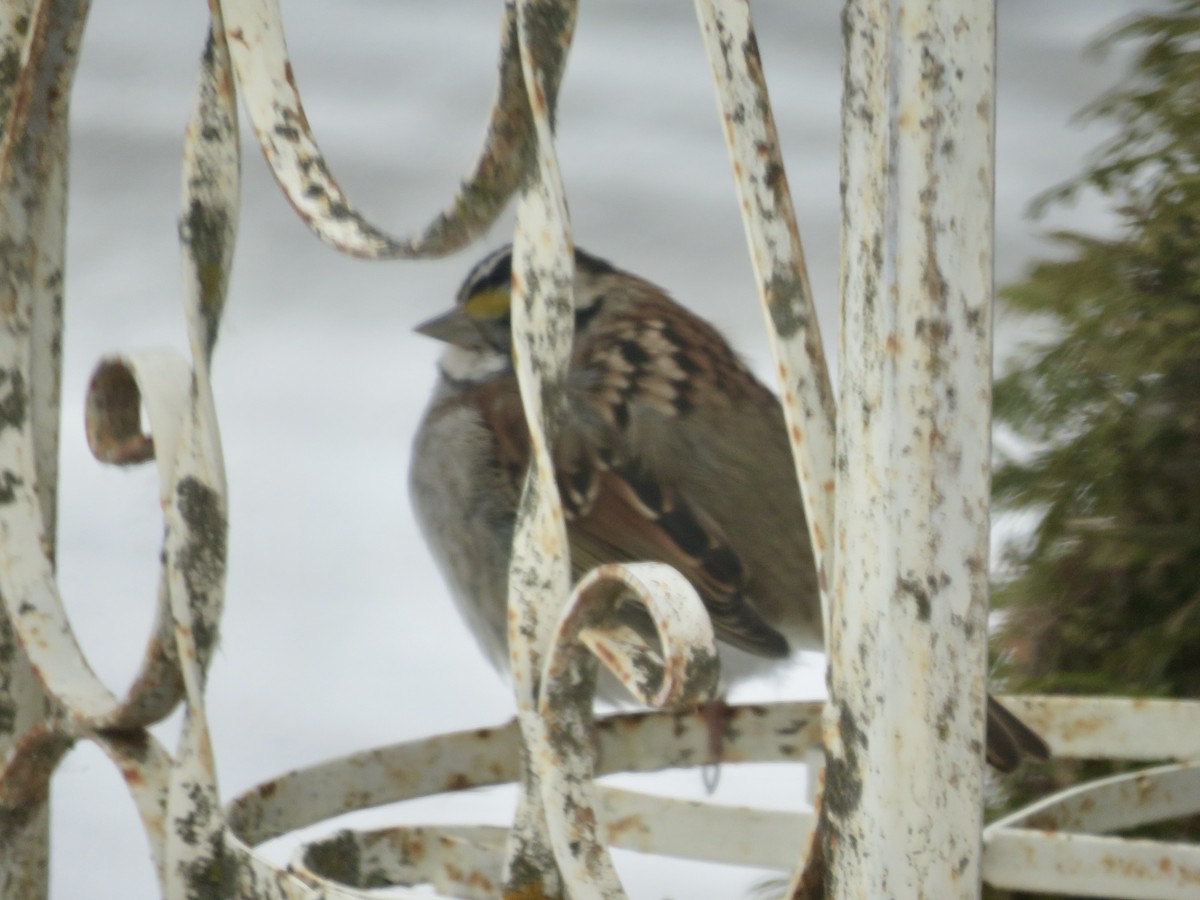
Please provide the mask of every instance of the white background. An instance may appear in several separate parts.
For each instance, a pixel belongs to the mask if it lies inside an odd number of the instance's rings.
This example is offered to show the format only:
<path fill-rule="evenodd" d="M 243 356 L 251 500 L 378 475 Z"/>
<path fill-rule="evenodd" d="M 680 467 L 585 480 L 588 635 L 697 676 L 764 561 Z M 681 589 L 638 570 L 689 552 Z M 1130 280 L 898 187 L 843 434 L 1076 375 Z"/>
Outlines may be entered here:
<path fill-rule="evenodd" d="M 364 263 L 340 257 L 311 236 L 280 195 L 255 147 L 246 144 L 240 241 L 215 366 L 215 386 L 232 496 L 227 610 L 208 700 L 219 775 L 226 798 L 289 769 L 371 746 L 506 720 L 514 709 L 507 687 L 485 663 L 458 619 L 412 521 L 405 492 L 409 444 L 434 376 L 435 345 L 411 333 L 412 326 L 448 306 L 459 281 L 477 255 L 509 238 L 510 218 L 464 255 L 437 262 Z M 164 344 L 184 349 L 176 227 L 181 142 L 206 26 L 205 3 L 96 0 L 74 92 L 60 526 L 60 582 L 79 638 L 100 677 L 121 691 L 136 668 L 150 623 L 161 531 L 154 472 L 105 469 L 88 456 L 82 432 L 82 397 L 91 368 L 103 352 Z M 766 347 L 707 68 L 691 3 L 583 3 L 559 117 L 561 159 L 578 244 L 661 284 L 717 323 L 763 372 Z M 477 151 L 494 82 L 500 4 L 494 0 L 287 0 L 284 10 L 295 73 L 327 160 L 354 202 L 390 231 L 415 231 L 446 204 Z M 1135 6 L 1121 0 L 1052 3 L 1000 2 L 996 255 L 997 282 L 1012 280 L 1046 249 L 1038 234 L 1050 227 L 1104 228 L 1108 220 L 1094 201 L 1032 225 L 1023 215 L 1030 197 L 1073 174 L 1105 132 L 1069 125 L 1071 115 L 1121 75 L 1124 57 L 1084 59 L 1084 42 Z M 760 0 L 753 5 L 827 344 L 835 347 L 840 55 L 839 3 Z M 120 777 L 98 751 L 84 744 L 65 759 L 54 785 L 52 897 L 145 899 L 158 895 L 146 844 Z M 740 897 L 763 874 L 621 855 L 632 897 Z M 505 821 L 510 794 L 495 791 L 396 807 L 368 821 Z M 804 795 L 799 768 L 768 767 L 745 775 L 726 770 L 719 799 L 795 807 Z M 737 691 L 734 700 L 812 696 L 821 686 L 817 659 L 787 677 Z M 657 789 L 698 794 L 700 776 L 691 772 L 656 779 Z M 1006 345 L 1017 332 L 1001 320 Z M 159 735 L 173 747 L 170 722 Z"/>

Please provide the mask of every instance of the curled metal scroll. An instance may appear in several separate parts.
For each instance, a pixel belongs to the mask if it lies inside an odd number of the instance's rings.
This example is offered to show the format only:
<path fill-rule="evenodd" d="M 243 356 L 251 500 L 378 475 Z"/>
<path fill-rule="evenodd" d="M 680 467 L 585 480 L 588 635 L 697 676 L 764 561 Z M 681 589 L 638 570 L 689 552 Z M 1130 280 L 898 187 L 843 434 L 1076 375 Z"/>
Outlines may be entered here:
<path fill-rule="evenodd" d="M 711 620 L 693 587 L 681 574 L 662 564 L 603 565 L 586 575 L 573 590 L 559 621 L 543 669 L 538 709 L 546 735 L 545 743 L 533 748 L 534 766 L 541 776 L 541 795 L 551 839 L 570 897 L 622 897 L 621 886 L 599 830 L 593 759 L 593 707 L 598 666 L 601 661 L 639 699 L 659 708 L 693 707 L 712 696 L 716 689 L 719 669 Z M 661 648 L 651 648 L 624 640 L 612 641 L 612 629 L 622 603 L 642 604 L 651 619 Z"/>
<path fill-rule="evenodd" d="M 87 392 L 87 437 L 97 458 L 111 464 L 157 463 L 166 535 L 155 623 L 140 669 L 121 698 L 96 679 L 73 635 L 54 581 L 54 486 L 57 437 L 62 225 L 65 194 L 66 101 L 87 7 L 77 0 L 20 0 L 1 16 L 29 15 L 6 33 L 8 58 L 20 58 L 17 84 L 0 88 L 10 112 L 0 152 L 5 293 L 0 320 L 0 586 L 6 613 L 0 653 L 27 655 L 15 735 L 0 774 L 0 877 L 30 885 L 40 858 L 24 839 L 42 817 L 53 768 L 79 738 L 94 741 L 123 774 L 145 829 L 164 895 L 361 898 L 380 885 L 429 883 L 454 896 L 622 896 L 605 846 L 787 868 L 811 839 L 814 817 L 647 797 L 594 784 L 595 774 L 694 765 L 709 759 L 711 725 L 695 710 L 592 719 L 592 691 L 600 663 L 651 706 L 690 705 L 708 694 L 716 678 L 711 626 L 687 580 L 663 566 L 602 566 L 568 594 L 565 533 L 548 451 L 556 431 L 572 328 L 570 229 L 554 148 L 554 109 L 575 22 L 576 4 L 567 0 L 509 0 L 504 7 L 499 83 L 480 159 L 445 211 L 414 237 L 392 237 L 357 213 L 331 174 L 306 120 L 287 55 L 276 0 L 210 0 L 211 27 L 186 144 L 180 229 L 190 359 L 169 351 L 130 351 L 100 361 Z M 512 653 L 520 719 L 514 724 L 358 753 L 279 777 L 222 807 L 205 711 L 205 682 L 223 606 L 228 497 L 209 371 L 219 330 L 236 230 L 240 164 L 236 96 L 239 86 L 264 154 L 287 197 L 321 240 L 355 256 L 386 258 L 446 254 L 488 227 L 515 191 L 521 192 L 514 256 L 517 366 L 534 448 L 512 568 Z M 746 0 L 697 0 L 781 382 L 785 409 L 825 592 L 832 559 L 832 395 Z M 1076 835 L 1031 834 L 1027 825 L 1103 829 L 1196 811 L 1197 766 L 1183 763 L 1073 789 L 987 830 L 984 871 L 997 884 L 1016 883 L 1011 856 L 1069 846 L 1065 859 L 1092 859 L 1097 851 L 1134 868 L 1147 848 L 1108 843 L 1083 846 Z M 1013 704 L 1064 754 L 1141 758 L 1150 734 L 1160 755 L 1186 759 L 1200 754 L 1200 704 L 1030 699 Z M 348 811 L 408 798 L 515 780 L 523 787 L 514 828 L 416 826 L 337 835 L 304 848 L 288 871 L 271 865 L 255 849 L 262 842 Z M 720 753 L 727 760 L 800 760 L 821 734 L 818 703 L 732 709 Z M 1195 871 L 1195 848 L 1153 844 L 1163 881 Z M 172 755 L 145 728 L 186 703 L 183 732 Z M 657 644 L 615 623 L 619 605 L 641 602 L 656 628 Z M 1126 896 L 1145 896 L 1145 886 L 1132 879 Z M 1040 870 L 1063 864 L 1047 854 Z"/>
<path fill-rule="evenodd" d="M 533 133 L 517 38 L 518 7 L 528 6 L 511 0 L 505 3 L 502 26 L 499 81 L 483 148 L 473 169 L 448 207 L 418 235 L 407 237 L 394 236 L 367 220 L 352 204 L 337 183 L 318 146 L 307 119 L 285 45 L 282 20 L 277 0 L 220 0 L 226 32 L 243 99 L 262 150 L 281 188 L 299 215 L 321 239 L 347 254 L 365 258 L 386 259 L 445 255 L 466 245 L 494 222 L 521 183 L 534 170 Z M 555 90 L 562 73 L 561 64 L 556 71 L 547 69 L 547 86 Z"/>
<path fill-rule="evenodd" d="M 236 118 L 227 56 L 218 37 L 207 46 L 185 163 L 184 211 L 181 232 L 185 262 L 185 311 L 193 354 L 191 364 L 172 351 L 128 353 L 102 360 L 94 373 L 86 402 L 89 443 L 99 461 L 123 465 L 152 460 L 158 465 L 165 534 L 156 621 L 141 667 L 125 697 L 119 699 L 94 675 L 76 641 L 57 592 L 51 557 L 34 509 L 36 501 L 8 504 L 0 514 L 19 517 L 4 523 L 2 590 L 10 623 L 58 714 L 30 728 L 15 744 L 0 775 L 0 794 L 6 844 L 32 799 L 28 791 L 48 778 L 57 759 L 80 737 L 96 741 L 125 775 L 149 838 L 165 894 L 181 895 L 221 870 L 222 821 L 203 711 L 205 674 L 215 646 L 223 597 L 226 537 L 226 486 L 207 367 L 219 320 L 236 220 L 237 178 Z M 187 708 L 180 746 L 173 760 L 143 728 L 167 715 L 186 696 Z M 29 53 L 73 60 L 73 51 L 39 45 L 35 34 Z M 37 6 L 40 17 L 63 12 L 47 1 Z M 141 409 L 147 410 L 150 432 L 141 432 Z M 82 28 L 81 10 L 67 20 Z M 29 67 L 21 75 L 37 77 Z"/>
<path fill-rule="evenodd" d="M 71 628 L 48 561 L 37 548 L 20 546 L 20 541 L 34 536 L 27 530 L 15 529 L 5 550 L 25 564 L 13 571 L 5 590 L 10 619 L 48 693 L 62 704 L 73 726 L 58 726 L 75 735 L 94 729 L 140 727 L 165 717 L 179 700 L 182 689 L 169 606 L 169 586 L 165 570 L 160 585 L 155 626 L 138 673 L 126 697 L 119 699 L 93 674 Z M 186 363 L 173 351 L 155 351 L 103 360 L 94 373 L 87 398 L 87 431 L 93 451 L 99 461 L 121 464 L 156 459 L 160 475 L 160 497 L 165 511 L 176 486 L 176 451 L 192 375 Z M 156 441 L 140 429 L 140 410 L 144 401 Z"/>

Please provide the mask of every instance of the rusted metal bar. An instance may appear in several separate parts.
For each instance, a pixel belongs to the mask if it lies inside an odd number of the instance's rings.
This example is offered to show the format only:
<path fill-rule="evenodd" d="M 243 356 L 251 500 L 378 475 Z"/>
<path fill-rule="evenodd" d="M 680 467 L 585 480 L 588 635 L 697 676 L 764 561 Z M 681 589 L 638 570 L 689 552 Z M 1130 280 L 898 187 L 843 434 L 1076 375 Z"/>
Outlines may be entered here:
<path fill-rule="evenodd" d="M 52 721 L 28 729 L 6 760 L 0 787 L 7 822 L 34 821 L 45 798 L 32 796 L 31 786 L 46 784 L 61 754 L 78 738 L 94 739 L 121 768 L 142 816 L 166 897 L 183 897 L 227 882 L 233 870 L 219 863 L 224 828 L 203 715 L 204 672 L 216 643 L 225 555 L 224 475 L 207 370 L 221 310 L 231 251 L 237 189 L 237 143 L 230 70 L 218 30 L 205 55 L 199 100 L 188 146 L 182 228 L 187 286 L 185 308 L 195 359 L 192 366 L 172 352 L 146 351 L 103 359 L 91 382 L 87 406 L 89 442 L 101 461 L 124 465 L 154 458 L 158 465 L 166 534 L 157 623 L 140 671 L 126 697 L 117 699 L 93 674 L 72 633 L 54 580 L 51 555 L 30 494 L 18 493 L 0 509 L 6 613 L 46 689 L 62 710 Z M 143 727 L 167 715 L 186 691 L 188 705 L 183 738 L 173 760 L 154 741 Z M 68 70 L 76 48 L 50 45 L 49 54 Z M 60 8 L 58 22 L 83 28 L 82 9 L 73 17 Z M 21 449 L 0 447 L 0 459 L 27 460 Z M 55 121 L 30 123 L 34 133 L 54 134 Z M 53 231 L 32 255 L 54 252 Z M 143 435 L 139 422 L 144 403 L 153 432 Z M 3 853 L 10 866 L 21 860 L 17 853 Z M 41 282 L 61 290 L 60 279 Z M 65 99 L 68 86 L 57 84 Z"/>
<path fill-rule="evenodd" d="M 543 798 L 543 781 L 563 746 L 551 745 L 551 733 L 539 710 L 542 672 L 560 611 L 567 597 L 571 582 L 565 524 L 550 452 L 564 412 L 565 382 L 573 332 L 574 255 L 564 191 L 558 167 L 553 132 L 553 112 L 557 98 L 555 69 L 561 70 L 571 40 L 576 7 L 571 1 L 517 2 L 517 30 L 521 65 L 533 129 L 536 168 L 525 181 L 518 203 L 512 262 L 512 317 L 513 355 L 525 417 L 530 429 L 531 462 L 518 511 L 509 570 L 508 623 L 509 658 L 523 742 L 521 791 L 504 867 L 504 897 L 575 895 L 577 888 L 590 891 L 586 896 L 619 896 L 620 888 L 614 871 L 600 860 L 590 874 L 597 879 L 597 894 L 570 854 L 557 853 Z M 575 746 L 586 746 L 588 736 L 574 733 Z"/>
<path fill-rule="evenodd" d="M 835 554 L 834 484 L 835 401 L 813 297 L 748 0 L 697 0 L 696 7 L 710 62 L 741 211 L 780 384 L 780 392 L 817 570 L 823 635 L 829 639 L 832 603 L 831 589 Z M 823 758 L 811 752 L 807 774 L 810 799 L 815 809 L 823 804 Z M 797 896 L 806 861 L 816 856 L 811 841 L 824 841 L 824 835 L 814 830 L 798 861 L 788 895 Z"/>
<path fill-rule="evenodd" d="M 1200 845 L 1102 836 L 1157 822 L 1200 814 L 1200 761 L 1123 774 L 1070 788 L 990 825 L 985 834 L 984 876 L 989 883 L 999 888 L 1067 893 L 1073 896 L 1140 898 L 1147 900 L 1191 900 L 1200 890 Z"/>
<path fill-rule="evenodd" d="M 842 330 L 837 502 L 837 598 L 829 643 L 836 732 L 826 773 L 826 808 L 831 822 L 829 895 L 836 897 L 978 897 L 980 886 L 989 509 L 994 71 L 994 3 L 990 0 L 954 4 L 935 0 L 849 0 L 844 17 Z"/>
<path fill-rule="evenodd" d="M 781 397 L 791 439 L 822 591 L 823 622 L 828 631 L 829 598 L 834 548 L 831 538 L 834 525 L 834 396 L 802 245 L 747 0 L 697 0 L 696 6 L 710 60 L 745 229 L 780 382 Z"/>
<path fill-rule="evenodd" d="M 1014 696 L 1003 698 L 1004 704 L 1043 736 L 1057 757 L 1085 759 L 1106 759 L 1145 761 L 1200 759 L 1200 703 L 1190 701 L 1141 698 L 1048 696 Z"/>
<path fill-rule="evenodd" d="M 468 731 L 365 751 L 293 772 L 261 785 L 233 801 L 226 814 L 231 830 L 229 847 L 242 866 L 255 845 L 347 812 L 424 796 L 519 780 L 519 730 L 514 722 L 500 728 Z M 636 793 L 600 785 L 594 803 L 601 842 L 651 853 L 785 869 L 791 865 L 812 824 L 811 815 L 748 809 Z M 508 829 L 465 829 L 458 827 L 410 825 L 365 833 L 342 832 L 299 851 L 296 863 L 317 885 L 347 888 L 366 883 L 409 885 L 428 883 L 455 897 L 495 896 L 502 879 Z M 601 720 L 596 730 L 595 771 L 599 774 L 694 766 L 709 758 L 711 724 L 701 711 L 622 714 Z M 820 703 L 806 702 L 732 708 L 725 724 L 720 756 L 727 763 L 796 761 L 820 738 Z M 388 848 L 403 851 L 403 858 L 386 862 L 377 858 Z"/>
<path fill-rule="evenodd" d="M 523 5 L 514 0 L 505 2 L 502 26 L 499 82 L 484 145 L 476 165 L 444 212 L 417 236 L 394 236 L 365 218 L 342 191 L 321 153 L 304 112 L 294 72 L 285 45 L 282 18 L 277 0 L 219 0 L 237 78 L 249 117 L 269 166 L 292 206 L 318 237 L 344 253 L 365 258 L 406 258 L 445 255 L 466 245 L 494 222 L 525 178 L 532 174 L 536 165 L 527 93 L 518 50 L 517 9 Z M 554 94 L 563 69 L 546 68 L 547 86 Z"/>
<path fill-rule="evenodd" d="M 185 143 L 180 237 L 183 256 L 184 308 L 191 351 L 190 389 L 174 454 L 172 489 L 165 506 L 166 530 L 164 569 L 176 648 L 186 700 L 184 721 L 173 765 L 167 800 L 167 838 L 163 876 L 164 894 L 171 898 L 233 893 L 240 871 L 227 852 L 218 785 L 205 708 L 206 671 L 216 645 L 224 597 L 228 519 L 227 487 L 209 367 L 222 313 L 236 229 L 240 163 L 233 75 L 219 10 L 214 6 L 212 23 L 204 51 L 196 100 Z"/>
<path fill-rule="evenodd" d="M 537 714 L 546 732 L 545 752 L 538 759 L 542 766 L 538 776 L 550 838 L 572 898 L 624 896 L 597 824 L 603 821 L 594 785 L 593 708 L 599 658 L 607 661 L 609 670 L 626 678 L 626 686 L 644 702 L 658 708 L 691 707 L 711 698 L 716 689 L 719 667 L 711 621 L 693 586 L 673 568 L 655 562 L 600 566 L 585 576 L 571 593 L 550 644 L 540 685 Z M 605 642 L 606 652 L 593 654 L 606 626 L 617 619 L 618 606 L 632 598 L 642 605 L 653 623 L 661 648 L 661 658 L 639 651 L 628 659 L 619 643 Z"/>
<path fill-rule="evenodd" d="M 27 758 L 25 751 L 39 742 L 22 737 L 36 731 L 48 734 L 57 751 L 47 756 L 35 795 L 24 791 L 20 806 L 0 805 L 0 895 L 36 898 L 47 894 L 49 773 L 68 740 L 61 729 L 41 725 L 53 712 L 38 669 L 32 665 L 15 625 L 29 586 L 54 570 L 56 540 L 68 115 L 69 100 L 88 3 L 84 0 L 14 1 L 0 10 L 0 39 L 6 74 L 0 81 L 0 284 L 0 585 L 5 613 L 0 618 L 0 790 L 4 795 Z"/>
<path fill-rule="evenodd" d="M 519 777 L 519 731 L 514 721 L 497 728 L 477 729 L 368 750 L 288 773 L 260 785 L 230 802 L 226 815 L 236 838 L 250 847 L 350 811 L 453 791 L 513 782 Z M 712 725 L 701 711 L 621 714 L 600 719 L 596 731 L 596 772 L 600 775 L 692 766 L 709 760 Z M 820 738 L 820 702 L 733 706 L 725 725 L 720 758 L 729 763 L 799 760 Z"/>
<path fill-rule="evenodd" d="M 256 844 L 366 806 L 514 781 L 519 777 L 516 723 L 499 728 L 467 731 L 366 751 L 293 772 L 261 785 L 234 801 L 227 813 L 238 858 Z M 721 807 L 600 787 L 597 806 L 605 843 L 665 855 L 787 868 L 813 825 L 811 816 Z M 1038 806 L 987 828 L 983 867 L 990 883 L 1033 889 L 1034 882 L 1011 848 L 1027 846 L 1051 868 L 1078 853 L 1080 835 L 1059 836 L 1046 829 L 1097 830 L 1183 815 L 1197 799 L 1191 782 L 1179 780 L 1174 766 L 1132 775 L 1123 786 L 1098 785 L 1100 795 L 1075 788 Z M 354 872 L 391 872 L 396 884 L 432 883 L 453 896 L 476 897 L 479 884 L 497 884 L 503 863 L 505 830 L 472 836 L 457 827 L 411 825 L 362 835 L 343 833 L 321 842 L 309 861 L 320 884 L 354 885 Z M 1005 697 L 1002 701 L 1037 721 L 1061 721 L 1061 727 L 1048 726 L 1045 736 L 1060 756 L 1073 756 L 1072 745 L 1085 756 L 1119 753 L 1129 735 L 1141 732 L 1168 740 L 1159 753 L 1176 758 L 1195 757 L 1200 702 L 1074 698 L 1060 720 L 1050 720 L 1067 698 Z M 684 713 L 657 712 L 612 716 L 597 722 L 597 774 L 697 765 L 708 753 L 709 723 L 695 711 Z M 820 703 L 809 702 L 737 707 L 731 710 L 721 750 L 726 763 L 800 760 L 820 739 Z M 406 857 L 387 866 L 329 869 L 332 850 L 361 846 L 378 855 L 383 847 L 408 848 Z M 1164 871 L 1187 876 L 1191 848 L 1152 842 Z M 1105 896 L 1147 896 L 1133 882 L 1122 894 L 1110 883 Z M 1071 745 L 1078 729 L 1096 735 L 1086 744 Z M 1114 860 L 1121 847 L 1108 840 L 1104 850 Z M 459 865 L 451 872 L 444 854 L 456 854 Z M 1071 890 L 1082 891 L 1083 879 L 1072 875 Z M 1178 736 L 1158 731 L 1178 722 Z M 1136 855 L 1150 852 L 1144 841 L 1133 849 Z M 1164 884 L 1165 875 L 1156 875 L 1150 885 Z M 1194 772 L 1194 762 L 1178 768 Z M 419 849 L 438 843 L 423 856 Z"/>
<path fill-rule="evenodd" d="M 553 114 L 576 13 L 568 0 L 510 0 L 505 6 L 500 84 L 485 148 L 459 196 L 417 237 L 394 238 L 353 211 L 331 176 L 303 117 L 274 0 L 217 0 L 186 148 L 181 233 L 190 360 L 166 351 L 126 351 L 100 361 L 87 394 L 88 438 L 97 459 L 118 465 L 156 461 L 166 530 L 157 623 L 132 688 L 118 699 L 92 673 L 72 634 L 53 577 L 67 99 L 87 2 L 17 2 L 0 9 L 0 38 L 17 78 L 0 82 L 0 253 L 0 584 L 5 614 L 0 633 L 0 894 L 45 895 L 47 789 L 56 764 L 79 738 L 95 741 L 121 771 L 142 819 L 165 897 L 363 898 L 381 884 L 432 884 L 446 896 L 622 897 L 605 847 L 785 867 L 812 832 L 814 817 L 659 798 L 592 784 L 597 774 L 699 764 L 712 759 L 711 723 L 694 710 L 592 719 L 591 692 L 599 659 L 648 704 L 692 703 L 712 687 L 712 630 L 690 587 L 661 565 L 604 566 L 569 592 L 561 514 L 549 460 L 571 338 L 571 238 L 554 149 Z M 698 0 L 773 342 L 814 544 L 845 599 L 833 616 L 835 717 L 830 785 L 835 895 L 974 896 L 982 873 L 993 885 L 1129 897 L 1190 897 L 1200 874 L 1197 847 L 1075 833 L 1114 831 L 1200 811 L 1200 768 L 1192 761 L 1072 788 L 979 832 L 990 311 L 990 187 L 992 9 L 989 4 L 849 3 L 846 117 L 845 427 L 838 441 L 838 559 L 833 558 L 832 398 L 746 0 Z M 513 658 L 520 722 L 356 754 L 279 777 L 222 808 L 205 711 L 205 683 L 223 604 L 227 496 L 210 374 L 236 232 L 239 164 L 234 69 L 265 153 L 284 189 L 317 234 L 346 252 L 375 257 L 448 253 L 488 224 L 515 190 L 522 189 L 514 266 L 517 361 L 535 452 L 513 564 Z M 1078 698 L 1014 698 L 1011 702 L 1063 756 L 1186 760 L 1200 754 L 1200 703 Z M 353 809 L 519 779 L 522 793 L 515 826 L 413 826 L 339 835 L 301 849 L 293 871 L 272 866 L 254 851 L 258 843 Z M 809 759 L 820 732 L 817 703 L 730 709 L 719 754 L 724 761 Z M 657 629 L 662 655 L 611 627 L 616 600 L 642 602 Z M 145 730 L 185 700 L 183 732 L 173 756 Z"/>

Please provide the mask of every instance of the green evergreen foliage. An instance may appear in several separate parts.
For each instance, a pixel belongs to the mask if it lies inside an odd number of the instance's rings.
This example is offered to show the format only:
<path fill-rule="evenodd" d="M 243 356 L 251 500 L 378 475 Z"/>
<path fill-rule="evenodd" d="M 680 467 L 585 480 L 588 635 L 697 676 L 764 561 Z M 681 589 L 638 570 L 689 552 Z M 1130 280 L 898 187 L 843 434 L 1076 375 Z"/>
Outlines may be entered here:
<path fill-rule="evenodd" d="M 998 587 L 994 600 L 1008 612 L 1001 641 L 1017 650 L 1022 681 L 1034 680 L 1039 689 L 1077 693 L 1093 691 L 1200 697 L 1200 1 L 1177 0 L 1168 14 L 1140 17 L 1106 40 L 1138 38 L 1142 44 L 1130 82 L 1095 105 L 1091 113 L 1116 119 L 1122 129 L 1083 176 L 1049 196 L 1062 199 L 1089 185 L 1112 198 L 1123 223 L 1114 239 L 1060 232 L 1053 239 L 1070 253 L 1066 259 L 1038 264 L 1028 279 L 1002 292 L 1009 305 L 1022 313 L 1051 318 L 1055 337 L 1035 348 L 995 385 L 995 417 L 1033 447 L 1029 454 L 1003 460 L 995 475 L 995 497 L 999 508 L 1041 513 L 1032 541 L 1011 551 L 1007 563 L 1017 574 Z"/>
<path fill-rule="evenodd" d="M 1006 613 L 996 642 L 1005 660 L 1002 676 L 1013 691 L 1200 698 L 1200 0 L 1174 0 L 1162 12 L 1142 15 L 1119 27 L 1101 43 L 1134 42 L 1135 61 L 1128 80 L 1086 112 L 1117 124 L 1118 130 L 1077 179 L 1043 197 L 1039 205 L 1069 200 L 1082 190 L 1099 191 L 1120 217 L 1116 237 L 1102 238 L 1071 232 L 1051 236 L 1066 258 L 1038 263 L 1027 279 L 1001 292 L 1011 309 L 1050 322 L 1053 337 L 1031 348 L 995 386 L 995 418 L 1029 448 L 1000 461 L 993 483 L 997 508 L 1039 515 L 1033 534 L 1005 552 L 1007 576 L 993 591 L 993 603 Z M 1073 765 L 1060 761 L 1022 773 L 1005 785 L 1006 805 L 1013 809 L 1055 788 L 1115 771 L 1099 763 Z M 1174 824 L 1171 834 L 1194 841 L 1200 837 L 1200 822 Z"/>

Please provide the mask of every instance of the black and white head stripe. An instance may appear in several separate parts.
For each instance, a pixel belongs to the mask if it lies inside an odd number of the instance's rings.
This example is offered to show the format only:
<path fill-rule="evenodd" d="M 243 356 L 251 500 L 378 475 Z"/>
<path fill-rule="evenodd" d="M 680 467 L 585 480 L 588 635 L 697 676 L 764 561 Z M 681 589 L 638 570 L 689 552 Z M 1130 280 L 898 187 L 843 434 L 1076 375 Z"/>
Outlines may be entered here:
<path fill-rule="evenodd" d="M 486 291 L 510 289 L 512 277 L 512 245 L 508 244 L 497 249 L 478 262 L 467 276 L 460 290 L 458 299 L 461 304 L 471 297 Z M 609 274 L 618 271 L 611 264 L 576 247 L 575 252 L 576 268 L 593 275 Z M 577 298 L 578 303 L 586 298 Z"/>
<path fill-rule="evenodd" d="M 471 297 L 484 291 L 493 290 L 507 291 L 511 288 L 512 266 L 512 246 L 510 244 L 501 247 L 489 254 L 476 264 L 468 274 L 459 292 L 458 301 L 461 304 Z"/>

